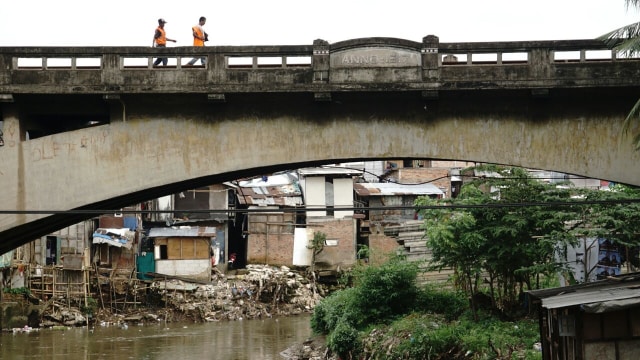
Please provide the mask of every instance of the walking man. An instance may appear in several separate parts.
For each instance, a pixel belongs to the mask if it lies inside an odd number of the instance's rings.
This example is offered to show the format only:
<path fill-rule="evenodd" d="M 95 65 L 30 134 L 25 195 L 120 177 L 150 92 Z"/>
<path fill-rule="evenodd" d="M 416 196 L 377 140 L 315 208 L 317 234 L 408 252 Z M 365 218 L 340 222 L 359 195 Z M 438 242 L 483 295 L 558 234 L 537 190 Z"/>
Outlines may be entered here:
<path fill-rule="evenodd" d="M 194 37 L 193 44 L 194 47 L 204 47 L 204 43 L 208 40 L 208 34 L 204 31 L 203 26 L 206 22 L 206 18 L 204 16 L 199 18 L 199 23 L 192 27 L 193 39 Z M 197 62 L 198 58 L 197 57 L 190 60 L 188 65 L 193 65 Z M 206 57 L 199 57 L 202 65 L 206 65 Z"/>
<path fill-rule="evenodd" d="M 157 47 L 162 48 L 166 47 L 167 40 L 176 43 L 176 40 L 172 39 L 166 37 L 166 33 L 164 29 L 164 24 L 168 23 L 161 17 L 158 21 L 158 26 L 155 31 L 153 42 L 153 47 Z M 168 60 L 166 57 L 158 57 L 153 64 L 153 66 L 158 66 L 161 62 L 166 67 Z"/>

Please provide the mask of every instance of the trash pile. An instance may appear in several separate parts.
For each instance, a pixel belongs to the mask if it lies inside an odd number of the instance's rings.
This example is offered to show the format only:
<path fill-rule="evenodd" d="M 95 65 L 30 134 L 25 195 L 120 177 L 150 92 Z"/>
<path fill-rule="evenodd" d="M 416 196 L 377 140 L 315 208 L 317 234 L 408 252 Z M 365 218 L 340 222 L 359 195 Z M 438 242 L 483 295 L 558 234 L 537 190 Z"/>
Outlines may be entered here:
<path fill-rule="evenodd" d="M 202 322 L 268 318 L 275 316 L 285 316 L 311 312 L 329 290 L 324 284 L 317 284 L 310 282 L 303 272 L 293 270 L 285 266 L 277 267 L 266 265 L 247 265 L 246 269 L 236 270 L 226 275 L 216 271 L 212 276 L 212 281 L 207 283 L 171 278 L 153 280 L 145 289 L 146 294 L 141 296 L 139 286 L 125 286 L 133 291 L 138 291 L 137 299 L 145 299 L 140 305 L 126 308 L 126 311 L 115 311 L 104 307 L 96 309 L 93 321 L 109 324 L 119 324 L 123 322 L 138 323 L 161 321 L 189 321 Z"/>
<path fill-rule="evenodd" d="M 165 303 L 180 315 L 198 321 L 212 321 L 249 319 L 287 315 L 294 315 L 311 311 L 322 298 L 314 285 L 306 278 L 285 266 L 277 267 L 262 265 L 247 265 L 246 273 L 227 276 L 220 274 L 217 279 L 206 285 L 194 284 L 190 288 L 186 282 L 180 280 L 156 281 L 152 286 L 156 288 L 159 294 L 166 299 Z"/>

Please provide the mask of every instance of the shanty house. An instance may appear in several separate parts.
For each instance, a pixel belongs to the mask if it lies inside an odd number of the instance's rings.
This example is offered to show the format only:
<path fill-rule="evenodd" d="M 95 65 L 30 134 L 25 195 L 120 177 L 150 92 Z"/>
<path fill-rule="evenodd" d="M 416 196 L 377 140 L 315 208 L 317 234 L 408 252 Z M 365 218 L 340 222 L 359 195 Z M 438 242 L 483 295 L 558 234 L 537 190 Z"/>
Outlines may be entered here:
<path fill-rule="evenodd" d="M 155 272 L 154 276 L 169 275 L 208 281 L 211 277 L 213 249 L 211 244 L 215 244 L 218 231 L 216 227 L 182 226 L 178 227 L 153 228 L 149 229 L 148 237 L 153 243 L 153 258 L 148 258 L 152 254 L 141 253 L 138 260 L 140 264 L 144 264 L 142 268 L 138 267 L 138 271 L 144 274 Z"/>
<path fill-rule="evenodd" d="M 540 333 L 544 360 L 607 360 L 640 359 L 640 272 L 606 278 L 599 281 L 563 287 L 531 291 L 528 293 L 532 304 L 536 307 L 539 313 Z"/>

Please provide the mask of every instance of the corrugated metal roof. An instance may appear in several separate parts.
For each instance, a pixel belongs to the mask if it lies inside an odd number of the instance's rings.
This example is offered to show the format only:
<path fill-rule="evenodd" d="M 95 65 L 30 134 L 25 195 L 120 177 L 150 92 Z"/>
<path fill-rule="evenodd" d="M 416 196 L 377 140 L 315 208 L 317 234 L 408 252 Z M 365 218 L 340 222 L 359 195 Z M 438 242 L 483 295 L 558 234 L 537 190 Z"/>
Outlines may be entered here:
<path fill-rule="evenodd" d="M 294 184 L 286 184 L 288 185 L 274 186 L 248 187 L 240 187 L 237 192 L 239 203 L 245 205 L 251 205 L 266 206 L 270 205 L 287 206 L 299 206 L 303 204 L 303 200 L 299 188 Z"/>
<path fill-rule="evenodd" d="M 130 250 L 135 237 L 135 232 L 131 231 L 126 228 L 97 228 L 94 232 L 92 238 L 92 244 L 107 244 L 111 246 L 120 247 L 124 247 Z"/>
<path fill-rule="evenodd" d="M 249 180 L 240 181 L 237 186 L 244 187 L 267 187 L 289 185 L 293 184 L 297 180 L 297 176 L 293 173 L 285 173 L 281 174 L 277 174 L 267 175 Z"/>
<path fill-rule="evenodd" d="M 551 309 L 582 305 L 584 311 L 595 313 L 607 312 L 625 306 L 632 306 L 640 304 L 640 273 L 636 273 L 616 277 L 612 277 L 604 280 L 583 284 L 557 288 L 530 291 L 529 293 L 535 298 L 540 299 L 544 308 Z"/>
<path fill-rule="evenodd" d="M 364 171 L 360 169 L 345 168 L 339 167 L 315 167 L 311 168 L 304 168 L 298 170 L 299 174 L 306 176 L 322 176 L 331 175 L 354 176 L 358 176 L 362 175 Z"/>
<path fill-rule="evenodd" d="M 542 307 L 550 309 L 568 307 L 568 306 L 583 305 L 595 303 L 600 303 L 608 301 L 613 301 L 629 299 L 638 299 L 640 302 L 640 287 L 637 285 L 633 287 L 631 287 L 604 289 L 594 289 L 590 291 L 577 291 L 574 293 L 559 295 L 553 297 L 542 299 Z"/>
<path fill-rule="evenodd" d="M 413 185 L 411 184 L 385 183 L 355 183 L 354 186 L 355 192 L 360 196 L 386 196 L 409 195 L 444 195 L 444 192 L 434 185 L 429 183 Z"/>
<path fill-rule="evenodd" d="M 150 228 L 148 237 L 211 237 L 216 236 L 217 228 L 215 227 L 182 226 L 177 227 Z"/>

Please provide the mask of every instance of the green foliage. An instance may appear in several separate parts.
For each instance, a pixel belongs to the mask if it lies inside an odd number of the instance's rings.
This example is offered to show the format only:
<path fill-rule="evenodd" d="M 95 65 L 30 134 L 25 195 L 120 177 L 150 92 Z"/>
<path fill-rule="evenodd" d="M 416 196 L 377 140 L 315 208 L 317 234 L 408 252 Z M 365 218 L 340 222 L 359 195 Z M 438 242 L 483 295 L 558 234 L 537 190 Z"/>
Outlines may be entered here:
<path fill-rule="evenodd" d="M 306 246 L 310 249 L 313 249 L 313 254 L 314 256 L 322 252 L 324 248 L 324 246 L 326 239 L 326 234 L 325 234 L 321 232 L 314 232 L 314 235 L 310 245 Z"/>
<path fill-rule="evenodd" d="M 314 309 L 311 319 L 311 327 L 314 332 L 320 334 L 329 334 L 336 328 L 339 322 L 345 322 L 355 326 L 361 324 L 364 316 L 361 310 L 363 310 L 359 305 L 360 291 L 356 288 L 348 288 L 334 293 L 322 300 Z"/>
<path fill-rule="evenodd" d="M 357 341 L 353 341 L 358 331 L 372 324 L 383 323 L 407 313 L 414 307 L 419 291 L 415 283 L 418 268 L 416 264 L 404 261 L 399 258 L 395 258 L 379 266 L 364 266 L 355 268 L 351 275 L 354 286 L 334 293 L 320 302 L 315 308 L 311 318 L 311 326 L 314 333 L 328 334 L 327 343 L 329 348 L 341 354 L 348 352 L 357 353 Z"/>
<path fill-rule="evenodd" d="M 593 210 L 589 214 L 589 221 L 591 225 L 589 229 L 589 235 L 596 237 L 606 238 L 616 244 L 628 246 L 636 246 L 640 245 L 640 239 L 637 235 L 640 231 L 640 203 L 636 202 L 624 202 L 627 200 L 631 200 L 640 198 L 640 190 L 621 185 L 617 185 L 610 191 L 597 191 L 589 192 L 586 196 L 586 200 L 598 201 L 603 202 L 593 206 Z M 607 203 L 604 201 L 615 201 L 619 203 Z"/>
<path fill-rule="evenodd" d="M 327 337 L 327 345 L 329 349 L 344 358 L 350 358 L 352 354 L 358 353 L 360 349 L 359 342 L 359 334 L 357 329 L 346 321 L 339 321 L 336 327 Z"/>
<path fill-rule="evenodd" d="M 81 312 L 86 315 L 89 316 L 93 316 L 96 312 L 98 305 L 97 301 L 93 298 L 92 297 L 88 297 L 86 303 L 86 305 L 82 305 L 81 308 Z"/>
<path fill-rule="evenodd" d="M 379 266 L 368 266 L 360 268 L 355 280 L 356 288 L 359 293 L 358 306 L 364 309 L 364 323 L 373 323 L 403 314 L 414 305 L 418 289 L 415 282 L 418 270 L 418 266 L 414 263 L 397 259 L 393 259 Z"/>
<path fill-rule="evenodd" d="M 446 323 L 436 316 L 425 314 L 413 314 L 391 324 L 385 328 L 374 328 L 369 334 L 365 334 L 365 340 L 364 358 L 375 353 L 378 359 L 446 359 L 468 358 L 477 359 L 493 359 L 498 358 L 495 350 L 499 351 L 504 359 L 511 352 L 512 358 L 541 359 L 541 353 L 533 350 L 533 344 L 539 341 L 538 322 L 527 318 L 516 322 L 503 322 L 495 318 L 481 314 L 479 321 L 464 317 L 454 322 Z"/>
<path fill-rule="evenodd" d="M 480 276 L 486 277 L 492 297 L 502 309 L 517 303 L 518 295 L 524 288 L 533 289 L 533 281 L 541 276 L 553 274 L 564 266 L 555 256 L 558 245 L 575 245 L 578 235 L 567 230 L 567 223 L 577 219 L 580 208 L 571 206 L 538 206 L 529 204 L 570 202 L 575 191 L 569 187 L 558 187 L 554 184 L 548 184 L 532 178 L 525 169 L 489 165 L 475 168 L 494 175 L 474 179 L 463 186 L 457 198 L 436 200 L 425 198 L 418 198 L 416 205 L 429 205 L 421 213 L 424 219 L 428 244 L 433 252 L 433 266 L 437 268 L 452 267 L 457 271 L 459 280 L 470 297 L 477 293 Z"/>
<path fill-rule="evenodd" d="M 359 259 L 366 259 L 370 257 L 370 248 L 366 245 L 359 244 L 358 246 L 357 257 Z"/>
<path fill-rule="evenodd" d="M 540 341 L 539 325 L 537 320 L 529 319 L 523 319 L 519 321 L 512 322 L 508 321 L 501 321 L 493 317 L 484 315 L 479 321 L 463 320 L 458 325 L 461 335 L 461 342 L 464 349 L 475 354 L 479 354 L 478 358 L 488 359 L 495 358 L 497 354 L 490 346 L 490 344 L 503 355 L 512 352 L 517 352 L 520 357 L 541 359 L 541 354 L 533 350 L 533 344 Z"/>
<path fill-rule="evenodd" d="M 462 292 L 454 291 L 444 291 L 433 285 L 426 287 L 419 292 L 416 299 L 416 303 L 415 307 L 416 311 L 421 311 L 429 313 L 441 314 L 449 321 L 456 319 L 464 312 L 468 305 L 468 301 Z"/>
<path fill-rule="evenodd" d="M 26 296 L 30 295 L 30 291 L 29 289 L 24 287 L 16 288 L 11 288 L 5 287 L 4 289 L 3 287 L 3 292 L 7 294 L 21 295 L 25 295 Z"/>

